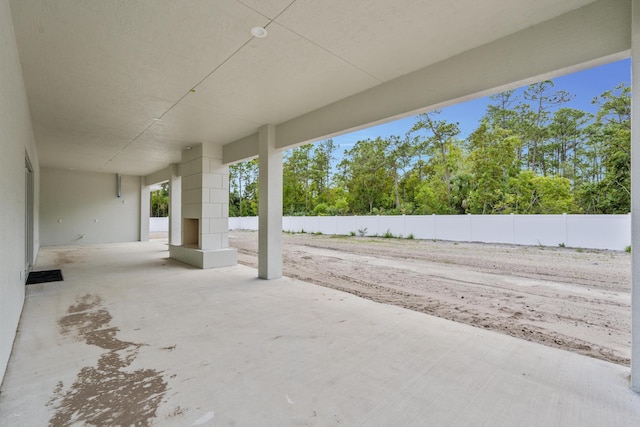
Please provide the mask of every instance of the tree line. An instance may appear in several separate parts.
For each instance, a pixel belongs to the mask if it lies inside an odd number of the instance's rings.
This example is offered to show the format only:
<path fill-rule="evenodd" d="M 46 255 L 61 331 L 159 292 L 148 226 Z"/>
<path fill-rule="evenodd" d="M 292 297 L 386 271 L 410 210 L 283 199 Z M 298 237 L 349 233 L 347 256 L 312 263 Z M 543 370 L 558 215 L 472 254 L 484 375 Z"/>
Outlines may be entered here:
<path fill-rule="evenodd" d="M 623 83 L 597 97 L 591 102 L 598 107 L 595 114 L 566 107 L 574 95 L 556 88 L 551 80 L 529 85 L 524 91 L 507 91 L 493 96 L 477 128 L 466 138 L 461 138 L 459 124 L 441 120 L 439 111 L 421 114 L 404 135 L 358 141 L 339 158 L 335 155 L 338 148 L 331 139 L 285 151 L 283 161 L 283 211 L 285 215 L 450 214 L 544 214 L 567 213 L 609 214 L 630 212 L 630 86 Z M 258 162 L 254 160 L 230 166 L 230 216 L 252 216 L 258 213 Z"/>

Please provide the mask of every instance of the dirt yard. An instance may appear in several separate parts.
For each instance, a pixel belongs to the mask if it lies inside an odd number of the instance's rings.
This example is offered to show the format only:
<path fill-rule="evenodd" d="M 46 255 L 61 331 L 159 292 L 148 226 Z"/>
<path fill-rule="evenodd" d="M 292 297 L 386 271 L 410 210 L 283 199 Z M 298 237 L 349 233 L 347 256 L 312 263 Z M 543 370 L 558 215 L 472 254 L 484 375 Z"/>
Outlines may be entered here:
<path fill-rule="evenodd" d="M 323 286 L 351 293 L 377 302 L 394 305 L 602 359 L 624 365 L 630 364 L 630 254 L 623 252 L 434 241 L 297 234 L 284 234 L 284 275 Z M 258 233 L 250 231 L 232 231 L 230 235 L 230 246 L 237 248 L 239 263 L 257 268 Z"/>

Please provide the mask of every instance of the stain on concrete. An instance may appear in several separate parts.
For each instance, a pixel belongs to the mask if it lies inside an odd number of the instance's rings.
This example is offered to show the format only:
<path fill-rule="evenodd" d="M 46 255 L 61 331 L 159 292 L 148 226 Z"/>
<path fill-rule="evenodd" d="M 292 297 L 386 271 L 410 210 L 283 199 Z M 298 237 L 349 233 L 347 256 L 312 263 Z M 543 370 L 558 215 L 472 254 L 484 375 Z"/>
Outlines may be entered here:
<path fill-rule="evenodd" d="M 56 265 L 71 264 L 78 261 L 81 255 L 76 251 L 70 251 L 66 250 L 64 251 L 60 251 L 56 253 Z"/>
<path fill-rule="evenodd" d="M 74 424 L 101 426 L 148 426 L 156 416 L 157 409 L 167 389 L 167 385 L 162 376 L 162 372 L 152 369 L 125 370 L 136 359 L 139 350 L 144 344 L 119 340 L 116 336 L 120 329 L 109 325 L 113 318 L 102 303 L 102 299 L 96 295 L 87 294 L 78 298 L 75 304 L 69 307 L 66 315 L 58 320 L 61 332 L 108 351 L 101 355 L 95 366 L 88 366 L 81 369 L 72 385 L 65 392 L 63 383 L 59 382 L 48 405 L 55 407 L 56 411 L 49 421 L 50 427 L 59 427 Z"/>

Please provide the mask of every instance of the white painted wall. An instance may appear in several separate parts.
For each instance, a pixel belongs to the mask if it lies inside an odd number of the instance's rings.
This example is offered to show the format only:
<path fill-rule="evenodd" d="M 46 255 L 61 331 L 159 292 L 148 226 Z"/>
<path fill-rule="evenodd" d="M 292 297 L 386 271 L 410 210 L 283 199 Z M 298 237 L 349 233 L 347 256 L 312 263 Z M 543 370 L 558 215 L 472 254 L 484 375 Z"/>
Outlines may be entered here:
<path fill-rule="evenodd" d="M 24 161 L 26 152 L 34 170 L 35 191 L 34 198 L 34 255 L 37 255 L 39 245 L 38 230 L 39 165 L 33 135 L 32 127 L 14 33 L 8 1 L 0 0 L 0 172 L 2 180 L 0 188 L 0 379 L 3 378 L 12 347 L 24 301 L 25 289 L 24 255 L 25 251 L 25 178 Z"/>
<path fill-rule="evenodd" d="M 169 217 L 149 217 L 149 232 L 169 232 Z"/>
<path fill-rule="evenodd" d="M 408 236 L 412 233 L 415 239 L 429 239 L 529 245 L 557 246 L 562 243 L 569 247 L 601 249 L 623 250 L 630 244 L 631 234 L 630 215 L 432 215 L 428 216 L 367 216 L 283 217 L 283 230 L 287 231 L 346 235 L 366 230 L 366 236 L 383 235 L 388 231 L 395 236 Z M 229 229 L 258 230 L 258 222 L 256 217 L 229 217 Z"/>
<path fill-rule="evenodd" d="M 140 210 L 141 178 L 137 176 L 122 176 L 121 197 L 116 198 L 116 174 L 94 173 L 46 168 L 41 169 L 41 201 L 40 208 L 41 242 L 42 246 L 59 245 L 107 243 L 138 241 L 140 237 Z"/>

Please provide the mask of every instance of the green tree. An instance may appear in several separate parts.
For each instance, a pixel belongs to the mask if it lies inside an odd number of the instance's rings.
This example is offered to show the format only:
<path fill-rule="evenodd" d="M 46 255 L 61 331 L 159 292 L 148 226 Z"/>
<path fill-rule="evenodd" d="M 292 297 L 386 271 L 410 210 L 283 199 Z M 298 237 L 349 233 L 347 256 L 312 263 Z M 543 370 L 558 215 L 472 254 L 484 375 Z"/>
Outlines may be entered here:
<path fill-rule="evenodd" d="M 569 180 L 565 178 L 557 176 L 543 176 L 537 175 L 527 169 L 519 172 L 517 176 L 510 178 L 508 196 L 505 200 L 503 208 L 503 213 L 532 214 L 546 214 L 575 213 L 577 209 L 571 189 L 571 185 Z"/>
<path fill-rule="evenodd" d="M 313 205 L 320 203 L 329 204 L 332 166 L 334 158 L 333 154 L 335 147 L 332 138 L 313 145 L 313 152 L 310 167 L 311 188 L 313 199 Z"/>
<path fill-rule="evenodd" d="M 169 183 L 162 183 L 160 189 L 156 190 L 151 193 L 151 217 L 167 217 L 169 213 Z"/>
<path fill-rule="evenodd" d="M 515 175 L 517 169 L 516 152 L 521 140 L 504 129 L 498 128 L 491 129 L 487 123 L 483 122 L 478 129 L 469 136 L 469 144 L 471 151 L 470 159 L 471 171 L 476 181 L 476 188 L 470 192 L 469 209 L 472 213 L 498 213 L 503 208 L 506 186 L 510 177 Z"/>
<path fill-rule="evenodd" d="M 451 209 L 451 163 L 448 157 L 450 152 L 457 142 L 456 138 L 460 131 L 457 123 L 451 123 L 444 121 L 435 120 L 435 116 L 441 113 L 437 110 L 429 113 L 420 114 L 417 121 L 412 127 L 411 132 L 416 132 L 422 130 L 426 131 L 428 136 L 418 148 L 433 159 L 436 155 L 440 158 L 440 162 L 444 176 L 447 204 Z"/>
<path fill-rule="evenodd" d="M 522 136 L 527 143 L 527 160 L 529 169 L 535 172 L 540 171 L 543 175 L 547 175 L 547 168 L 546 156 L 549 150 L 546 146 L 546 142 L 548 138 L 548 126 L 552 109 L 570 101 L 573 96 L 565 91 L 553 91 L 555 84 L 550 80 L 544 81 L 530 85 L 524 92 L 524 99 L 529 102 L 530 108 L 525 105 L 521 106 L 522 118 L 525 123 Z"/>
<path fill-rule="evenodd" d="M 341 178 L 348 191 L 351 211 L 355 213 L 374 213 L 374 207 L 378 211 L 388 209 L 392 203 L 391 190 L 393 186 L 393 179 L 387 167 L 388 163 L 387 154 L 389 142 L 381 138 L 373 140 L 358 141 L 351 150 L 345 151 L 344 157 L 338 168 L 343 172 Z"/>
<path fill-rule="evenodd" d="M 297 215 L 311 213 L 313 198 L 310 192 L 311 184 L 311 169 L 313 145 L 308 144 L 286 151 L 283 161 L 283 212 L 289 215 Z"/>
<path fill-rule="evenodd" d="M 560 108 L 554 113 L 553 118 L 548 128 L 550 140 L 549 150 L 550 148 L 549 170 L 556 175 L 569 178 L 577 185 L 581 182 L 579 150 L 585 139 L 585 127 L 591 116 L 583 111 L 567 108 Z"/>
<path fill-rule="evenodd" d="M 630 117 L 631 111 L 630 88 L 627 84 L 620 84 L 612 91 L 607 91 L 592 101 L 600 107 L 596 117 L 596 121 L 591 127 L 591 133 L 592 147 L 599 150 L 598 156 L 592 155 L 594 166 L 597 170 L 593 171 L 595 178 L 592 182 L 585 184 L 578 192 L 579 203 L 585 212 L 610 214 L 630 212 L 631 165 L 631 124 Z"/>
<path fill-rule="evenodd" d="M 258 159 L 251 160 L 235 164 L 229 166 L 229 183 L 230 187 L 229 212 L 229 216 L 252 216 L 257 214 L 258 192 Z"/>
<path fill-rule="evenodd" d="M 401 195 L 400 188 L 400 184 L 402 179 L 406 172 L 406 169 L 410 164 L 416 151 L 415 144 L 418 138 L 411 138 L 409 133 L 403 138 L 393 135 L 388 138 L 387 154 L 388 162 L 393 178 L 394 200 L 395 207 L 397 211 L 401 210 L 406 201 L 406 194 L 404 188 Z"/>

